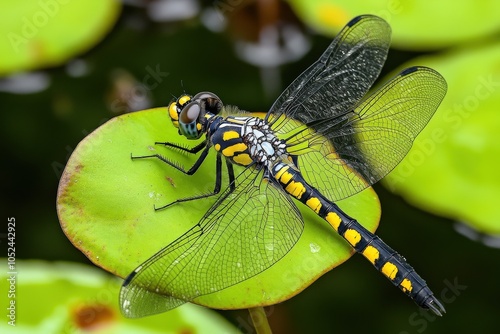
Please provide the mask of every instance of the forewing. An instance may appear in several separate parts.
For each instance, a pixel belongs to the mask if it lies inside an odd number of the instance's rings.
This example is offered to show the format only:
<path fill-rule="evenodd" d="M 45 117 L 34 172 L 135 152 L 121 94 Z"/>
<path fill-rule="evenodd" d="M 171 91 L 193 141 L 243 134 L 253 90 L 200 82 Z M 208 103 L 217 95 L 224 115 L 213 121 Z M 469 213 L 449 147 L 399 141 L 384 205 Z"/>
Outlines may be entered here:
<path fill-rule="evenodd" d="M 427 67 L 412 67 L 403 71 L 384 86 L 362 102 L 352 111 L 326 119 L 315 124 L 315 130 L 308 128 L 290 140 L 290 150 L 292 154 L 297 154 L 299 167 L 306 179 L 330 199 L 339 200 L 352 195 L 375 183 L 386 175 L 403 159 L 410 149 L 414 140 L 431 118 L 446 94 L 447 85 L 445 79 L 437 72 Z"/>
<path fill-rule="evenodd" d="M 348 23 L 333 41 L 318 61 L 312 65 L 290 84 L 272 106 L 266 118 L 276 132 L 289 132 L 293 127 L 293 123 L 288 122 L 291 118 L 304 123 L 308 123 L 333 116 L 351 109 L 366 93 L 380 73 L 386 58 L 390 43 L 391 30 L 389 25 L 381 18 L 369 15 L 363 15 L 355 18 Z"/>
<path fill-rule="evenodd" d="M 274 181 L 263 178 L 263 171 L 248 168 L 235 179 L 238 185 L 232 193 L 229 187 L 225 190 L 199 223 L 136 269 L 125 281 L 120 294 L 120 304 L 124 315 L 133 318 L 164 312 L 202 295 L 218 291 L 248 279 L 267 269 L 283 257 L 297 242 L 303 230 L 302 218 L 296 206 Z"/>

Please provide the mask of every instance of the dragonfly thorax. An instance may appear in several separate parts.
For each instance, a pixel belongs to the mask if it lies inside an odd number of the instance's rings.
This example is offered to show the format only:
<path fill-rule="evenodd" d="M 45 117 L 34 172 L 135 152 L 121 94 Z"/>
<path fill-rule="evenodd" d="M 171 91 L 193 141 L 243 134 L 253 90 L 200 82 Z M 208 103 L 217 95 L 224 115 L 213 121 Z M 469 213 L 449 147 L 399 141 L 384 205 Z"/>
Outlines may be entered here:
<path fill-rule="evenodd" d="M 243 129 L 243 140 L 248 146 L 251 158 L 255 162 L 266 165 L 272 164 L 286 154 L 286 144 L 276 136 L 265 121 L 259 118 L 249 117 Z"/>

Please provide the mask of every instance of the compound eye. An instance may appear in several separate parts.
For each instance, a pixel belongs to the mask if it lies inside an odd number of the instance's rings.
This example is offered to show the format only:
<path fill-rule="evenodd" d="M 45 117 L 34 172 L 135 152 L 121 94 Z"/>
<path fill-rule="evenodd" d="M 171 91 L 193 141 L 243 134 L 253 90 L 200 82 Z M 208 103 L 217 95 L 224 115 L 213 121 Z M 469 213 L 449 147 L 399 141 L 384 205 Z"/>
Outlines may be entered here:
<path fill-rule="evenodd" d="M 184 107 L 180 114 L 180 122 L 184 124 L 189 124 L 197 120 L 200 114 L 201 110 L 199 103 L 195 102 L 193 102 Z"/>
<path fill-rule="evenodd" d="M 214 114 L 218 114 L 221 110 L 223 106 L 222 102 L 218 96 L 210 92 L 200 92 L 193 97 L 193 101 L 196 101 L 200 103 L 203 107 L 206 112 L 209 112 Z"/>
<path fill-rule="evenodd" d="M 220 100 L 220 98 L 216 95 L 210 92 L 201 92 L 197 94 L 193 97 L 193 100 L 197 100 L 206 99 L 210 98 Z"/>

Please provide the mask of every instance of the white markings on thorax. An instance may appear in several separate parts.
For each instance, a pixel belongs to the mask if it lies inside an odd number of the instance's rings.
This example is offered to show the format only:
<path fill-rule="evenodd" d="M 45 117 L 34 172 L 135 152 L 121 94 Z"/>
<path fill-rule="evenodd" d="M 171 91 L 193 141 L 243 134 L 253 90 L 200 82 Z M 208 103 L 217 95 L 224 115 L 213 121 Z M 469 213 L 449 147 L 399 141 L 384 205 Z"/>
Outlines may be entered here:
<path fill-rule="evenodd" d="M 277 160 L 286 152 L 286 145 L 284 142 L 277 138 L 266 122 L 260 119 L 252 117 L 248 117 L 242 129 L 242 137 L 245 143 L 248 145 L 251 157 L 254 161 L 268 165 Z"/>

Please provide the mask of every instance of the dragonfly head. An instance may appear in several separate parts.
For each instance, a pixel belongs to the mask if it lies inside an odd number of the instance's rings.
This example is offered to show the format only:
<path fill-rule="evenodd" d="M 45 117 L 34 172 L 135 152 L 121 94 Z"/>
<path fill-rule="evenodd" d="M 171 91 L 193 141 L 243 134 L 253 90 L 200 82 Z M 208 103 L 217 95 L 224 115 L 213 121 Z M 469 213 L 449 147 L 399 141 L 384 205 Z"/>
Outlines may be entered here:
<path fill-rule="evenodd" d="M 222 102 L 215 94 L 208 92 L 202 92 L 192 96 L 184 94 L 169 104 L 168 111 L 174 126 L 179 129 L 179 134 L 183 135 L 189 139 L 199 139 L 206 129 L 207 120 L 213 116 L 219 113 L 223 106 Z"/>

